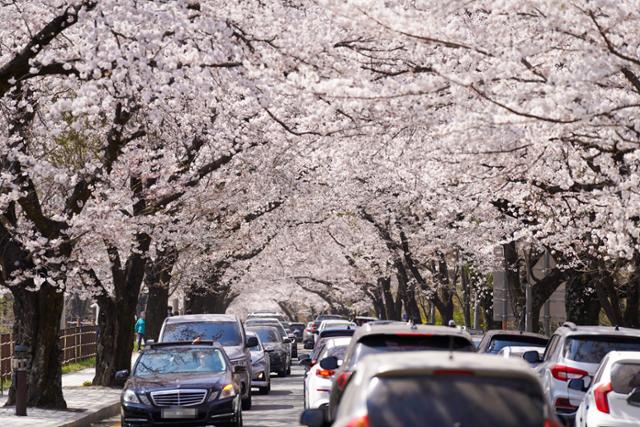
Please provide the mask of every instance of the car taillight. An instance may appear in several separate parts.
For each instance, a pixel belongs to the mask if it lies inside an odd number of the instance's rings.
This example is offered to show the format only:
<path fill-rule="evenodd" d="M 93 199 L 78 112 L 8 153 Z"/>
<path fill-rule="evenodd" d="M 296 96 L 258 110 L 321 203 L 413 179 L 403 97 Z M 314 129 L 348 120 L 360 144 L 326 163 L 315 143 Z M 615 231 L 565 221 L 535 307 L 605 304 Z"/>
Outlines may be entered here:
<path fill-rule="evenodd" d="M 554 378 L 561 381 L 567 381 L 573 379 L 579 379 L 585 377 L 590 374 L 586 371 L 568 366 L 562 365 L 554 365 L 551 369 L 551 373 Z"/>
<path fill-rule="evenodd" d="M 554 420 L 550 419 L 545 419 L 545 421 L 543 427 L 563 427 L 560 423 Z"/>
<path fill-rule="evenodd" d="M 568 398 L 557 398 L 554 406 L 558 412 L 572 412 L 578 409 L 578 407 L 573 405 Z"/>
<path fill-rule="evenodd" d="M 606 384 L 602 384 L 594 389 L 594 398 L 597 409 L 601 412 L 606 414 L 610 413 L 608 398 L 608 394 L 613 390 L 611 382 Z"/>
<path fill-rule="evenodd" d="M 336 379 L 336 384 L 341 391 L 345 389 L 350 377 L 353 373 L 346 371 L 348 372 L 342 372 Z"/>
<path fill-rule="evenodd" d="M 367 415 L 365 415 L 351 420 L 344 426 L 347 427 L 368 427 L 370 426 Z"/>
<path fill-rule="evenodd" d="M 327 378 L 328 378 L 332 377 L 335 373 L 335 371 L 334 370 L 324 369 L 319 369 L 316 371 L 316 375 L 320 377 Z"/>

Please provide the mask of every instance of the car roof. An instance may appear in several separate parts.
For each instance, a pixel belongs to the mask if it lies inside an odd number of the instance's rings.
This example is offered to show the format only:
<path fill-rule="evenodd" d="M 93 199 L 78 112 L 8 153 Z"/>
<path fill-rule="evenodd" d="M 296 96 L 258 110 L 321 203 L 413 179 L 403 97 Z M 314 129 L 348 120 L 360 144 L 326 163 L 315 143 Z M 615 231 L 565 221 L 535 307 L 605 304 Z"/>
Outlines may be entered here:
<path fill-rule="evenodd" d="M 350 342 L 352 337 L 348 336 L 341 336 L 339 337 L 330 337 L 326 339 L 325 346 L 324 348 L 330 348 L 338 346 L 347 346 Z"/>
<path fill-rule="evenodd" d="M 367 323 L 357 329 L 353 337 L 353 341 L 356 342 L 367 336 L 375 335 L 422 334 L 450 336 L 457 336 L 465 339 L 472 343 L 470 335 L 466 332 L 456 327 L 451 327 L 405 323 L 377 324 Z"/>
<path fill-rule="evenodd" d="M 246 326 L 246 330 L 249 331 L 253 331 L 261 329 L 268 329 L 273 330 L 279 333 L 280 333 L 280 329 L 274 326 L 270 325 L 260 324 L 262 325 L 250 325 Z"/>
<path fill-rule="evenodd" d="M 537 383 L 538 379 L 535 373 L 523 359 L 508 359 L 500 358 L 495 355 L 461 352 L 413 351 L 411 352 L 400 352 L 373 354 L 362 359 L 359 363 L 358 371 L 363 373 L 364 377 L 401 375 L 412 374 L 429 373 L 441 369 L 481 371 L 490 372 L 502 376 L 511 376 L 526 377 Z"/>
<path fill-rule="evenodd" d="M 640 351 L 612 351 L 607 354 L 609 363 L 615 362 L 623 360 L 624 361 L 638 361 L 640 364 Z"/>
<path fill-rule="evenodd" d="M 504 336 L 519 336 L 532 337 L 544 339 L 549 340 L 547 336 L 540 334 L 531 332 L 516 330 L 502 330 L 498 329 L 496 330 L 490 330 L 485 333 L 485 338 L 492 338 L 495 336 L 503 335 Z"/>
<path fill-rule="evenodd" d="M 173 323 L 196 322 L 237 322 L 238 318 L 234 315 L 218 314 L 191 314 L 189 315 L 183 315 L 167 317 L 165 320 L 165 323 Z"/>
<path fill-rule="evenodd" d="M 610 326 L 597 326 L 593 325 L 587 326 L 579 326 L 569 322 L 565 322 L 563 325 L 556 329 L 555 334 L 566 335 L 564 336 L 579 335 L 612 335 L 629 336 L 640 337 L 640 330 L 636 329 Z"/>

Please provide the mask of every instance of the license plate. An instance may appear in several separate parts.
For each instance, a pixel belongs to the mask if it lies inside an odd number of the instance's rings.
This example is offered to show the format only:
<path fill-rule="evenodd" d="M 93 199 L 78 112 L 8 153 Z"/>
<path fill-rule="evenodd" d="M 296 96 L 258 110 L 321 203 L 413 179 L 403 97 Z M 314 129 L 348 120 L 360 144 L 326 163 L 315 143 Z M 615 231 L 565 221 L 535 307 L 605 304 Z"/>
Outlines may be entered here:
<path fill-rule="evenodd" d="M 162 418 L 170 419 L 193 418 L 197 417 L 197 408 L 163 408 L 161 411 Z"/>

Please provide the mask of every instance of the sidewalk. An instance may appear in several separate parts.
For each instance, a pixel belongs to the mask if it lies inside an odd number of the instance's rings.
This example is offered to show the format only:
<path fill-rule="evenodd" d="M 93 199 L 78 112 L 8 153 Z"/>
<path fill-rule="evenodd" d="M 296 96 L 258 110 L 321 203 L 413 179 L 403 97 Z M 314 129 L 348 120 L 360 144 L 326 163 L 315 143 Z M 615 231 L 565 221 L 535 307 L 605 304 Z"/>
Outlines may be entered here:
<path fill-rule="evenodd" d="M 66 411 L 40 409 L 41 408 L 27 408 L 27 417 L 15 417 L 15 407 L 4 407 L 7 397 L 7 391 L 0 399 L 0 424 L 4 427 L 22 427 L 27 426 L 56 427 L 84 427 L 100 420 L 118 415 L 120 410 L 120 398 L 121 390 L 116 388 L 85 386 L 81 385 L 86 381 L 91 381 L 95 373 L 95 368 L 89 368 L 63 375 L 62 379 L 63 393 L 68 407 Z M 132 365 L 137 357 L 136 353 L 132 357 Z"/>

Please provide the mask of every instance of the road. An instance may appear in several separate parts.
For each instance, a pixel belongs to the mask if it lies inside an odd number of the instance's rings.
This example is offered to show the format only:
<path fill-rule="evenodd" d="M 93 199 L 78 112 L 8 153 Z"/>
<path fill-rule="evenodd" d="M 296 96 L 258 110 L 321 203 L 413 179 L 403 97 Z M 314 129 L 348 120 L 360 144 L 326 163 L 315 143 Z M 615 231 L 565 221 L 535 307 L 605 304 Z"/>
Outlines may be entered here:
<path fill-rule="evenodd" d="M 303 408 L 303 381 L 304 369 L 297 364 L 295 359 L 292 366 L 292 374 L 286 378 L 272 377 L 272 386 L 271 393 L 265 396 L 256 394 L 253 395 L 253 406 L 251 410 L 243 412 L 244 427 L 290 427 L 299 425 L 299 418 Z M 91 425 L 95 427 L 121 427 L 119 416 Z"/>

